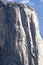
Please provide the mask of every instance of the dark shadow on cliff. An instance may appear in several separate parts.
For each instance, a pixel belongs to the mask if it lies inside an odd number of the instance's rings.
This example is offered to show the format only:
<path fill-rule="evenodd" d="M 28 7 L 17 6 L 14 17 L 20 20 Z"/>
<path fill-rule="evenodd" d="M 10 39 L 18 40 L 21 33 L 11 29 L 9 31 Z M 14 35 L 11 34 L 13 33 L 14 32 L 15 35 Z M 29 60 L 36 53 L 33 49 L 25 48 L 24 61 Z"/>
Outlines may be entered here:
<path fill-rule="evenodd" d="M 6 6 L 1 6 L 5 12 L 5 19 L 6 19 L 5 23 L 2 24 L 5 24 L 6 28 L 5 31 L 6 29 L 6 34 L 4 38 L 5 38 L 5 40 L 3 48 L 1 52 L 3 53 L 1 54 L 0 52 L 1 56 L 1 64 L 0 65 L 23 65 L 21 63 L 19 54 L 16 48 L 15 42 L 16 36 L 16 29 L 13 24 L 17 24 L 16 23 L 16 20 L 15 20 L 14 19 L 15 16 L 15 19 L 16 19 L 15 15 L 16 16 L 15 12 L 12 10 L 13 9 L 9 7 L 9 5 Z M 13 14 L 14 14 L 14 17 L 13 18 L 11 14 Z M 13 13 L 11 13 L 11 12 L 12 12 Z M 13 22 L 14 22 L 15 23 L 13 23 Z"/>
<path fill-rule="evenodd" d="M 0 65 L 1 65 L 1 46 L 0 48 Z"/>

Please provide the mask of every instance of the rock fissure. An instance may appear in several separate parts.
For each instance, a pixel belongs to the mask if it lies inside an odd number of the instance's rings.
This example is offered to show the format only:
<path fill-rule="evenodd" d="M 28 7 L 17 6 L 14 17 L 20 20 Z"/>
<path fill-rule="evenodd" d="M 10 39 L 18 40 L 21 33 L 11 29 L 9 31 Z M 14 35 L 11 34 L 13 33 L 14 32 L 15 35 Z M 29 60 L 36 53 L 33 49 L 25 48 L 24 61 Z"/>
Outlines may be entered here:
<path fill-rule="evenodd" d="M 1 61 L 0 59 L 0 65 L 43 65 L 43 60 L 42 62 L 43 58 L 43 54 L 39 53 L 41 52 L 43 48 L 40 47 L 42 47 L 41 44 L 43 45 L 43 42 L 39 32 L 38 20 L 36 11 L 32 8 L 31 7 L 24 4 L 19 4 L 21 3 L 17 4 L 19 3 L 14 3 L 12 2 L 4 4 L 1 0 L 0 2 L 0 49 L 1 53 L 0 51 L 1 58 L 0 56 Z"/>

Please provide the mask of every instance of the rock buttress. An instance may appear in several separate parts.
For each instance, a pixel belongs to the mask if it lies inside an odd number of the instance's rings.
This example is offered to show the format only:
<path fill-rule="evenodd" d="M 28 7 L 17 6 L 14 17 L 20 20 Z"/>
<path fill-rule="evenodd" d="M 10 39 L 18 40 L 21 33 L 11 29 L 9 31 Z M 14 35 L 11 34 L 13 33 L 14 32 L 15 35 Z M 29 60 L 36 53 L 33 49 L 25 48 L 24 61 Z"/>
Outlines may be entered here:
<path fill-rule="evenodd" d="M 0 52 L 1 50 L 0 54 L 1 58 L 0 56 L 0 65 L 43 65 L 40 63 L 42 63 L 41 59 L 42 61 L 41 57 L 39 49 L 40 49 L 40 43 L 42 43 L 42 40 L 39 32 L 38 21 L 37 14 L 34 9 L 30 7 L 23 4 L 13 3 L 10 2 L 10 3 L 5 4 L 0 1 Z"/>

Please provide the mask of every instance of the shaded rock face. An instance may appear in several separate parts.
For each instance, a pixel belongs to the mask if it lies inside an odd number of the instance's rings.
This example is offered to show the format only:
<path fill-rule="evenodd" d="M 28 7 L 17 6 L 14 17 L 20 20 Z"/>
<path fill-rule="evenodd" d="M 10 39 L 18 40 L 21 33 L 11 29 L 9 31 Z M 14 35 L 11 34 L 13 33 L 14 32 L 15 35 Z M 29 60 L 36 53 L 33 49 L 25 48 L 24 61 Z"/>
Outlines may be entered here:
<path fill-rule="evenodd" d="M 0 1 L 0 65 L 42 65 L 43 63 L 42 59 L 43 61 L 43 54 L 40 53 L 41 47 L 40 47 L 43 42 L 40 35 L 39 31 L 38 22 L 37 14 L 34 9 L 30 7 L 23 4 L 14 3 L 10 3 L 12 2 L 6 4 L 6 5 Z"/>

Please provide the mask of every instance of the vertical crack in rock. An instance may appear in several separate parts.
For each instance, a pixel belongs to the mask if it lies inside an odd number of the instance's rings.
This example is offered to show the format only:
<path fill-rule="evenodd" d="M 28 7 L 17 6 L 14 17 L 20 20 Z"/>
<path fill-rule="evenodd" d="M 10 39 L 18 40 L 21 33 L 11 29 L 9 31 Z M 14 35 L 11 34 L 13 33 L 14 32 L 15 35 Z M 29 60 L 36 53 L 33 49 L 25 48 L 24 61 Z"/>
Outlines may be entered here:
<path fill-rule="evenodd" d="M 37 15 L 34 9 L 30 7 L 23 4 L 16 3 L 10 2 L 11 3 L 6 3 L 6 4 L 0 1 L 0 65 L 43 65 L 43 60 L 42 62 L 43 58 L 43 54 L 39 53 L 41 52 L 41 45 L 43 42 L 39 32 L 38 22 Z"/>
<path fill-rule="evenodd" d="M 29 56 L 28 54 L 29 58 L 28 57 L 29 60 L 29 64 L 31 65 L 32 63 L 31 52 L 31 44 L 29 40 L 30 40 L 30 34 L 29 36 L 28 26 L 26 14 L 23 8 L 21 7 L 20 11 L 21 13 L 21 17 L 22 23 L 26 36 L 27 43 L 28 47 L 28 52 Z"/>
<path fill-rule="evenodd" d="M 38 51 L 37 44 L 35 38 L 36 33 L 35 32 L 35 25 L 32 19 L 32 15 L 31 17 L 30 28 L 31 30 L 33 43 L 34 49 L 33 47 L 33 52 L 34 56 L 33 54 L 34 60 L 33 58 L 34 62 L 34 65 L 38 65 Z"/>

